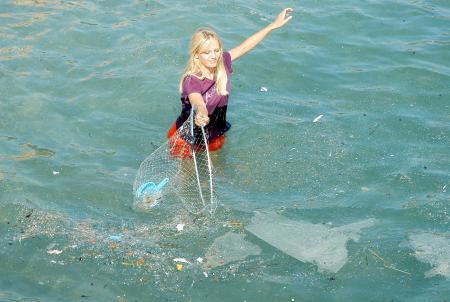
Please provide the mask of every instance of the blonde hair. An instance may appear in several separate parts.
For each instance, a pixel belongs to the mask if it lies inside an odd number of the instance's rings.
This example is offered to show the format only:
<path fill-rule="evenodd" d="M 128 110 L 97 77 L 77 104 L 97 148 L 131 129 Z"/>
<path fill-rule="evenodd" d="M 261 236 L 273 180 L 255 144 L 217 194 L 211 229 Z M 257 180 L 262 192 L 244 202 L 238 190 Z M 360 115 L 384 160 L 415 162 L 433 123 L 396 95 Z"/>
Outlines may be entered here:
<path fill-rule="evenodd" d="M 201 47 L 208 41 L 214 39 L 218 42 L 220 50 L 220 54 L 219 58 L 217 62 L 215 73 L 216 81 L 216 92 L 220 95 L 224 96 L 229 94 L 226 87 L 228 78 L 225 67 L 223 56 L 223 45 L 218 35 L 212 30 L 208 28 L 201 28 L 196 30 L 196 31 L 192 37 L 190 49 L 190 55 L 183 75 L 180 80 L 179 87 L 180 93 L 184 92 L 183 91 L 183 83 L 186 77 L 192 75 L 196 76 L 197 73 L 201 71 L 199 64 L 195 57 L 198 53 Z M 201 78 L 202 79 L 205 77 L 202 73 Z"/>

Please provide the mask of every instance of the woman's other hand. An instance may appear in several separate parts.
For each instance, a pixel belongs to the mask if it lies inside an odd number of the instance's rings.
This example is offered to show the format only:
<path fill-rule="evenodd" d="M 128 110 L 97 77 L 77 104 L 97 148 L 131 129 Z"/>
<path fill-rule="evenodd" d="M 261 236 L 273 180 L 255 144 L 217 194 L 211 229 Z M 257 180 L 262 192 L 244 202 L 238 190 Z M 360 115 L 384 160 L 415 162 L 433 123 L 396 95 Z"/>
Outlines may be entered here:
<path fill-rule="evenodd" d="M 292 16 L 288 16 L 293 12 L 293 9 L 291 8 L 285 8 L 280 12 L 276 18 L 271 24 L 272 29 L 276 29 L 281 27 L 283 26 L 292 19 Z"/>

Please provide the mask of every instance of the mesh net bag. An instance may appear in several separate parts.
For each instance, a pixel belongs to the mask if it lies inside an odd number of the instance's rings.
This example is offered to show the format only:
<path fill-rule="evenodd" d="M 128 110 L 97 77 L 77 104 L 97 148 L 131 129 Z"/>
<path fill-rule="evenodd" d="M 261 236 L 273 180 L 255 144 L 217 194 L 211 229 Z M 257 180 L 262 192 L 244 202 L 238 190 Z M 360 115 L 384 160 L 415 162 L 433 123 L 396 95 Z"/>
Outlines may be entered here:
<path fill-rule="evenodd" d="M 204 129 L 194 125 L 193 118 L 193 111 L 190 116 L 171 138 L 158 148 L 141 163 L 133 185 L 134 199 L 133 207 L 137 209 L 148 210 L 166 201 L 179 200 L 189 212 L 197 214 L 203 212 L 214 213 L 217 206 L 217 198 L 214 190 L 213 169 L 209 154 L 207 134 Z"/>

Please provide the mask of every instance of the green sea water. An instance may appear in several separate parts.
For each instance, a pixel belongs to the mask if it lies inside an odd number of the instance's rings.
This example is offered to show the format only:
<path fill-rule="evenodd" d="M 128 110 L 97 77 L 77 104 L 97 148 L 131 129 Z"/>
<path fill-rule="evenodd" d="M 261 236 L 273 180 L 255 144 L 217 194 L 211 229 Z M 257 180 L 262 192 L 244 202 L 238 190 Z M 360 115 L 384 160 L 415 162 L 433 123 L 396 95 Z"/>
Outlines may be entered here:
<path fill-rule="evenodd" d="M 450 301 L 450 2 L 446 1 L 208 1 L 119 1 L 1 0 L 0 11 L 0 301 L 259 301 Z M 212 26 L 220 35 L 228 50 L 264 26 L 286 5 L 295 8 L 293 20 L 283 28 L 273 32 L 250 54 L 234 62 L 228 117 L 232 126 L 223 149 L 213 155 L 219 205 L 214 216 L 190 214 L 177 200 L 168 200 L 151 211 L 134 211 L 132 185 L 140 163 L 166 140 L 166 133 L 181 109 L 177 84 L 186 62 L 191 34 L 200 26 Z M 190 261 L 177 270 L 175 257 Z M 185 224 L 182 232 L 176 229 L 177 224 Z"/>

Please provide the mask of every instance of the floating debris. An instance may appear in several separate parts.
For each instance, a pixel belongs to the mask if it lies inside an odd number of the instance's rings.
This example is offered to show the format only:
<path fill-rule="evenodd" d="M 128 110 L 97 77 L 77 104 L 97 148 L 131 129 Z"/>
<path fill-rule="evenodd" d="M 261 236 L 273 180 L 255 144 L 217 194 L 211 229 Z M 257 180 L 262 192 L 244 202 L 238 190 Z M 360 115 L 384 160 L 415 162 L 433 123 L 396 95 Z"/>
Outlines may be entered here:
<path fill-rule="evenodd" d="M 426 278 L 435 276 L 440 275 L 450 280 L 450 233 L 437 234 L 425 232 L 410 234 L 409 237 L 409 242 L 414 251 L 414 256 L 420 261 L 429 264 L 432 268 L 424 273 Z"/>
<path fill-rule="evenodd" d="M 396 271 L 406 274 L 410 275 L 412 274 L 406 271 L 401 270 L 397 268 L 391 263 L 390 263 L 383 258 L 377 253 L 372 250 L 369 249 L 369 250 L 373 256 L 377 259 L 382 261 L 383 262 L 383 266 L 386 268 Z"/>
<path fill-rule="evenodd" d="M 144 265 L 145 263 L 145 259 L 143 258 L 139 258 L 136 262 L 137 265 L 140 266 Z"/>
<path fill-rule="evenodd" d="M 205 266 L 209 268 L 213 268 L 221 266 L 231 262 L 243 260 L 249 256 L 254 255 L 258 255 L 262 252 L 259 246 L 253 244 L 245 240 L 245 234 L 237 234 L 233 232 L 228 232 L 222 236 L 215 239 L 213 243 L 209 248 L 205 256 L 207 260 Z"/>
<path fill-rule="evenodd" d="M 313 120 L 313 123 L 315 123 L 319 121 L 323 116 L 322 114 L 318 116 Z"/>
<path fill-rule="evenodd" d="M 353 223 L 332 228 L 327 225 L 310 223 L 305 221 L 287 219 L 281 215 L 272 212 L 262 213 L 258 212 L 252 219 L 250 225 L 245 229 L 266 242 L 300 261 L 317 264 L 319 271 L 326 271 L 336 273 L 344 266 L 347 261 L 348 253 L 346 246 L 348 240 L 358 241 L 361 230 L 372 226 L 376 223 L 376 219 L 367 219 Z"/>
<path fill-rule="evenodd" d="M 122 235 L 120 234 L 116 235 L 111 235 L 110 234 L 109 239 L 116 242 L 120 242 L 122 238 Z"/>
<path fill-rule="evenodd" d="M 30 144 L 26 144 L 25 146 L 30 148 L 33 150 L 26 151 L 19 155 L 14 157 L 13 159 L 18 161 L 25 160 L 42 157 L 43 158 L 48 158 L 52 157 L 55 153 L 55 152 L 49 149 L 41 148 L 35 145 Z"/>
<path fill-rule="evenodd" d="M 183 269 L 183 265 L 181 264 L 176 264 L 176 268 L 178 271 L 182 271 Z"/>
<path fill-rule="evenodd" d="M 376 123 L 375 125 L 369 133 L 368 136 L 370 136 L 377 130 L 380 125 L 381 124 Z"/>
<path fill-rule="evenodd" d="M 268 88 L 266 87 L 262 87 L 264 86 L 260 87 L 260 92 L 267 92 L 268 90 Z"/>
<path fill-rule="evenodd" d="M 64 251 L 60 250 L 50 250 L 46 252 L 49 254 L 53 254 L 58 255 L 62 253 Z"/>
<path fill-rule="evenodd" d="M 182 231 L 184 228 L 185 224 L 177 224 L 176 228 L 178 232 L 179 231 Z"/>
<path fill-rule="evenodd" d="M 174 258 L 173 261 L 176 262 L 180 262 L 188 264 L 191 264 L 191 262 L 190 262 L 184 258 Z"/>
<path fill-rule="evenodd" d="M 237 220 L 231 220 L 227 222 L 229 223 L 228 224 L 231 228 L 236 229 L 240 231 L 243 231 L 244 230 L 244 226 L 243 223 Z"/>

